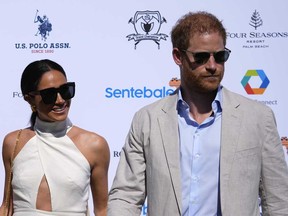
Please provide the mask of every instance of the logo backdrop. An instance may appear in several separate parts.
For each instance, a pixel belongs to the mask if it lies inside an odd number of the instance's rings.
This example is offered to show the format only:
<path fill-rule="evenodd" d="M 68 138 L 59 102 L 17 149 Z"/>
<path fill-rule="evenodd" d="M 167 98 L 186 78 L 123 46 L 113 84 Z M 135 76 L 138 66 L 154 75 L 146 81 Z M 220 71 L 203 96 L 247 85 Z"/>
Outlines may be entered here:
<path fill-rule="evenodd" d="M 104 1 L 87 1 L 68 0 L 56 1 L 16 0 L 8 1 L 0 0 L 1 38 L 0 42 L 2 55 L 1 70 L 2 83 L 0 87 L 2 96 L 0 122 L 0 136 L 2 140 L 9 131 L 27 127 L 31 113 L 29 105 L 23 100 L 20 89 L 20 77 L 23 70 L 31 61 L 48 58 L 61 64 L 67 73 L 69 81 L 76 81 L 76 95 L 72 102 L 70 117 L 74 124 L 100 134 L 106 138 L 110 146 L 111 158 L 109 173 L 109 188 L 112 183 L 118 162 L 120 153 L 134 113 L 141 107 L 171 93 L 179 84 L 179 69 L 172 60 L 170 32 L 178 18 L 189 11 L 205 10 L 214 14 L 222 20 L 227 30 L 227 48 L 233 50 L 227 63 L 223 83 L 229 89 L 265 104 L 274 110 L 280 135 L 287 144 L 284 138 L 288 136 L 287 95 L 287 80 L 286 53 L 288 49 L 287 4 L 286 0 L 279 0 L 272 7 L 269 1 L 252 0 L 235 3 L 227 0 L 189 1 L 139 1 L 125 0 L 120 2 L 108 0 Z M 4 171 L 2 163 L 0 170 L 0 191 L 3 195 Z M 288 157 L 287 149 L 283 146 L 286 158 Z M 144 206 L 142 215 L 147 214 Z"/>

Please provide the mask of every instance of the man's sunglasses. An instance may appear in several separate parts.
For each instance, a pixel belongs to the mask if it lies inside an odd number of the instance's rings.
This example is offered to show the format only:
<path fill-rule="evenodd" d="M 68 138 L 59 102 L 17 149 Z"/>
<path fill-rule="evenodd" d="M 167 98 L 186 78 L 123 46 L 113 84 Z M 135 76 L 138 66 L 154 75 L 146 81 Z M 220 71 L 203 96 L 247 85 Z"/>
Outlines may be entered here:
<path fill-rule="evenodd" d="M 53 104 L 56 102 L 57 98 L 57 94 L 60 93 L 61 97 L 65 100 L 68 100 L 74 97 L 75 93 L 75 83 L 73 82 L 68 82 L 58 87 L 60 88 L 54 88 L 54 87 L 41 90 L 37 91 L 30 92 L 29 95 L 33 96 L 38 95 L 40 95 L 42 99 L 42 101 L 46 104 Z"/>
<path fill-rule="evenodd" d="M 197 64 L 205 64 L 209 60 L 211 55 L 213 55 L 214 59 L 215 59 L 216 63 L 222 63 L 227 61 L 231 52 L 232 51 L 226 48 L 225 49 L 225 50 L 209 53 L 211 52 L 194 52 L 187 50 L 183 50 L 181 51 L 191 53 L 194 59 L 194 62 Z"/>

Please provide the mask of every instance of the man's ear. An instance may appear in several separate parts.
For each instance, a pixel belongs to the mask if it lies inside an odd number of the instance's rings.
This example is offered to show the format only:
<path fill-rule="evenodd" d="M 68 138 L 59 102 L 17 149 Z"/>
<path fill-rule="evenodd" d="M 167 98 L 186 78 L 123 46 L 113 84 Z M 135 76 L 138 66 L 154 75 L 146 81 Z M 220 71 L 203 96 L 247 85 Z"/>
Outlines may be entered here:
<path fill-rule="evenodd" d="M 172 53 L 174 61 L 178 66 L 182 65 L 182 58 L 181 51 L 177 48 L 173 48 Z"/>

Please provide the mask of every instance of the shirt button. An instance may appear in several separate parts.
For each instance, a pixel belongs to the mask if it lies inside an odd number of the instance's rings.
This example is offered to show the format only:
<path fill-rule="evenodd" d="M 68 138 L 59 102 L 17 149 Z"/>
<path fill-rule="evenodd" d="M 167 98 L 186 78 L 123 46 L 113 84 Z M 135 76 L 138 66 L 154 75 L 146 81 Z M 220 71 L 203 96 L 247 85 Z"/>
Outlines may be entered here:
<path fill-rule="evenodd" d="M 199 177 L 197 176 L 193 176 L 192 179 L 193 182 L 198 182 L 199 181 Z"/>

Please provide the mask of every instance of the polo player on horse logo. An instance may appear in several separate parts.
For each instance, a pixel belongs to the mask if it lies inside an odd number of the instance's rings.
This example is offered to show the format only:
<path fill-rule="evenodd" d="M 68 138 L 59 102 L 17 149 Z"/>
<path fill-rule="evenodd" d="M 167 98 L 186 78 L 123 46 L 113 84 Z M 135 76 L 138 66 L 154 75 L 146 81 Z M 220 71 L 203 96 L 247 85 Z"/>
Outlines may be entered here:
<path fill-rule="evenodd" d="M 35 17 L 34 22 L 35 23 L 39 22 L 40 23 L 38 29 L 37 34 L 36 32 L 35 36 L 39 36 L 37 35 L 40 34 L 42 39 L 42 40 L 46 41 L 47 37 L 47 34 L 49 37 L 49 32 L 52 31 L 52 25 L 49 21 L 48 17 L 45 15 L 41 18 L 42 17 L 36 14 L 38 14 L 38 10 L 37 9 Z"/>

